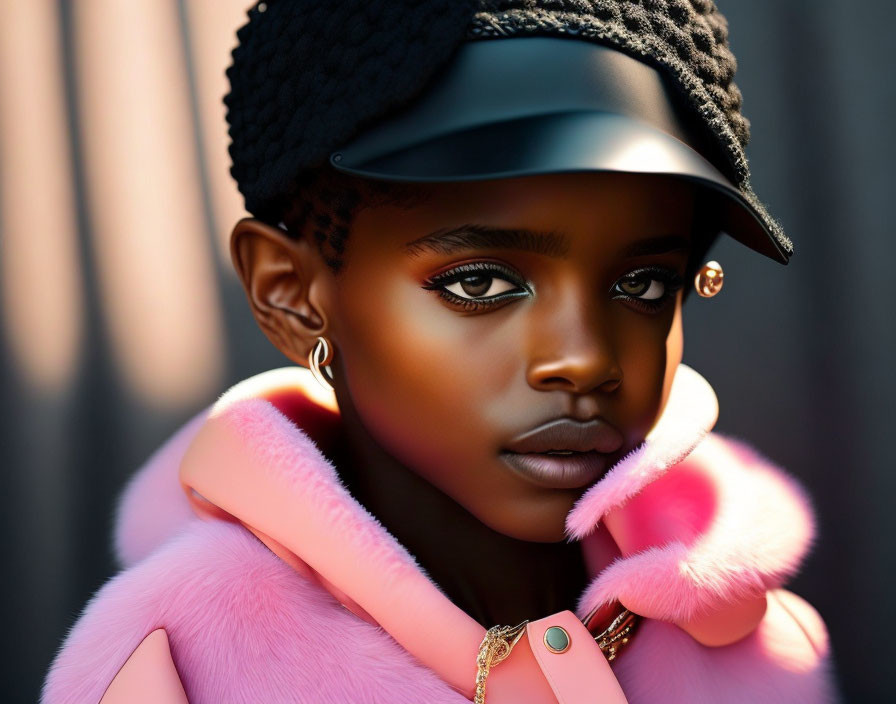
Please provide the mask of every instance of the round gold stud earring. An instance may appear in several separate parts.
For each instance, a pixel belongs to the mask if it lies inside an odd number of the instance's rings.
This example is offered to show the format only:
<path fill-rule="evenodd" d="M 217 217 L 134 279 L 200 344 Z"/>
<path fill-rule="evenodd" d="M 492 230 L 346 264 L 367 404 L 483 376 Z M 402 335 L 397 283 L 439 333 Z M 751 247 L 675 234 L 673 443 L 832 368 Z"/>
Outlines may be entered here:
<path fill-rule="evenodd" d="M 332 360 L 333 356 L 332 348 L 328 340 L 324 337 L 318 335 L 313 349 L 309 352 L 308 359 L 309 369 L 317 382 L 327 389 L 331 390 L 334 388 L 331 382 L 333 375 L 332 369 L 328 366 Z"/>
<path fill-rule="evenodd" d="M 723 270 L 719 263 L 715 261 L 709 261 L 703 265 L 695 277 L 694 283 L 697 293 L 702 297 L 713 297 L 722 289 L 724 276 Z"/>

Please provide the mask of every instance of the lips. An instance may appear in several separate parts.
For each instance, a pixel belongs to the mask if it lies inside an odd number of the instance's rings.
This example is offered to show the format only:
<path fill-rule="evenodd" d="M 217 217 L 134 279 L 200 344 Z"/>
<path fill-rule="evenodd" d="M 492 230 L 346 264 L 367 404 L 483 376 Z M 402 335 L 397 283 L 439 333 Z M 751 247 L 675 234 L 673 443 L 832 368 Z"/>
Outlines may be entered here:
<path fill-rule="evenodd" d="M 602 419 L 594 419 L 583 423 L 565 417 L 541 425 L 514 438 L 500 454 L 501 459 L 512 469 L 534 483 L 549 488 L 578 488 L 588 485 L 604 474 L 609 467 L 610 455 L 622 447 L 625 439 L 618 430 Z"/>

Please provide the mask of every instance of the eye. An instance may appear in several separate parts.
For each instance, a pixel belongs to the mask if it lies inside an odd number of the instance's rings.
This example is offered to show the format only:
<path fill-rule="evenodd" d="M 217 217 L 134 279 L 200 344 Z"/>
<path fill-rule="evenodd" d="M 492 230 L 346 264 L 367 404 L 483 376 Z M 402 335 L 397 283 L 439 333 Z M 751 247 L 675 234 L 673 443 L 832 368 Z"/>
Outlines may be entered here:
<path fill-rule="evenodd" d="M 639 278 L 621 279 L 617 285 L 620 291 L 628 295 L 641 298 L 645 300 L 654 300 L 662 298 L 665 293 L 665 282 L 655 279 Z"/>
<path fill-rule="evenodd" d="M 629 272 L 615 283 L 611 292 L 619 294 L 617 297 L 637 304 L 648 311 L 654 311 L 659 309 L 683 286 L 683 278 L 675 271 L 659 267 L 650 267 Z"/>
<path fill-rule="evenodd" d="M 515 285 L 511 282 L 496 276 L 483 273 L 469 275 L 452 284 L 445 286 L 446 290 L 461 297 L 480 298 L 478 297 L 494 296 L 515 289 Z"/>
<path fill-rule="evenodd" d="M 468 308 L 489 305 L 530 294 L 520 276 L 508 268 L 496 263 L 478 262 L 458 266 L 432 277 L 423 287 L 438 292 L 445 300 Z"/>

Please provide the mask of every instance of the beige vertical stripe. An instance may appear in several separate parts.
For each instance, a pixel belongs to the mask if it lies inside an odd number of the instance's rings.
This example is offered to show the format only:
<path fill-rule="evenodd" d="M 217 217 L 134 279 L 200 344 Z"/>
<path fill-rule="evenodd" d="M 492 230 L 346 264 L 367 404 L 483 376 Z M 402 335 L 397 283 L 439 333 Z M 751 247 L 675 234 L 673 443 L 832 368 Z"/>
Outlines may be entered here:
<path fill-rule="evenodd" d="M 229 253 L 229 236 L 233 226 L 239 219 L 248 215 L 243 207 L 243 199 L 229 171 L 230 160 L 227 148 L 229 141 L 222 98 L 229 89 L 225 71 L 231 60 L 230 52 L 236 44 L 236 31 L 247 19 L 246 12 L 252 4 L 244 0 L 190 0 L 186 5 L 196 86 L 198 108 L 202 131 L 206 171 L 210 189 L 210 196 L 216 225 L 215 240 L 219 245 L 224 271 L 232 272 Z"/>
<path fill-rule="evenodd" d="M 91 0 L 72 4 L 77 73 L 88 197 L 104 307 L 118 362 L 128 385 L 146 401 L 166 408 L 195 402 L 214 393 L 223 370 L 222 327 L 214 289 L 213 262 L 207 247 L 198 164 L 195 159 L 187 77 L 176 3 L 156 0 Z"/>
<path fill-rule="evenodd" d="M 7 5 L 0 26 L 0 226 L 2 230 L 0 283 L 6 324 L 12 355 L 27 382 L 47 393 L 61 393 L 73 380 L 79 361 L 85 313 L 77 243 L 76 219 L 60 50 L 60 31 L 56 0 L 33 0 Z"/>

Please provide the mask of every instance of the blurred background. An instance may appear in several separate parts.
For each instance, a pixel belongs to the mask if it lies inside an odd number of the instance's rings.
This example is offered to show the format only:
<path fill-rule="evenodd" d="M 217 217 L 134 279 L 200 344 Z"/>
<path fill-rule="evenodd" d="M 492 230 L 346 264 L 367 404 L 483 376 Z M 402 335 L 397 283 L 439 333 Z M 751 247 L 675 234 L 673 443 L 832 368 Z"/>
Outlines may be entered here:
<path fill-rule="evenodd" d="M 229 229 L 244 211 L 228 170 L 223 73 L 248 3 L 240 0 L 1 0 L 0 45 L 0 496 L 3 648 L 0 698 L 5 702 L 34 702 L 50 660 L 86 601 L 115 570 L 109 544 L 116 497 L 135 468 L 176 428 L 239 379 L 287 363 L 256 328 L 226 254 Z M 796 254 L 786 268 L 723 239 L 711 253 L 725 268 L 725 290 L 711 301 L 692 297 L 685 308 L 685 361 L 711 381 L 721 402 L 718 430 L 743 438 L 798 477 L 812 493 L 821 524 L 816 549 L 792 588 L 816 606 L 829 626 L 842 692 L 848 702 L 894 701 L 891 577 L 896 573 L 896 464 L 887 445 L 896 411 L 893 221 L 896 93 L 891 47 L 896 8 L 889 0 L 717 0 L 729 20 L 745 112 L 754 125 L 750 154 L 756 189 L 795 242 Z"/>

